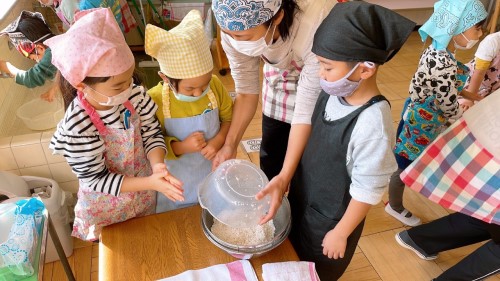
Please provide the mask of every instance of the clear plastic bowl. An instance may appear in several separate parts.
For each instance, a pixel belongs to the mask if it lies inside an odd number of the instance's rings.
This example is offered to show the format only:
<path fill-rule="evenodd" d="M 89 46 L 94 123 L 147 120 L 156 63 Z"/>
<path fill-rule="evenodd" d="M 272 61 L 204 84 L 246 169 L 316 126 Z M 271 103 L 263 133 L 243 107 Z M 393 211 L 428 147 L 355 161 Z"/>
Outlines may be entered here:
<path fill-rule="evenodd" d="M 233 227 L 250 227 L 258 224 L 262 216 L 266 214 L 269 208 L 270 202 L 269 195 L 261 200 L 256 200 L 255 195 L 267 185 L 268 181 L 267 177 L 259 168 L 249 161 L 237 159 L 232 159 L 224 162 L 214 171 L 207 176 L 201 184 L 198 193 L 199 201 L 201 206 L 209 211 L 211 215 L 223 223 Z"/>
<path fill-rule="evenodd" d="M 16 114 L 24 123 L 29 129 L 34 130 L 45 130 L 50 129 L 56 127 L 58 123 L 64 116 L 64 106 L 61 100 L 57 100 L 50 102 L 49 102 L 39 98 L 30 101 L 24 104 L 18 108 Z"/>
<path fill-rule="evenodd" d="M 249 259 L 261 256 L 279 246 L 287 237 L 291 229 L 291 211 L 288 199 L 284 197 L 281 205 L 273 219 L 273 221 L 275 228 L 274 238 L 270 241 L 259 245 L 247 246 L 237 245 L 226 242 L 214 235 L 211 230 L 214 220 L 211 214 L 205 209 L 202 210 L 201 222 L 203 231 L 207 238 L 216 246 L 232 256 L 239 259 Z"/>

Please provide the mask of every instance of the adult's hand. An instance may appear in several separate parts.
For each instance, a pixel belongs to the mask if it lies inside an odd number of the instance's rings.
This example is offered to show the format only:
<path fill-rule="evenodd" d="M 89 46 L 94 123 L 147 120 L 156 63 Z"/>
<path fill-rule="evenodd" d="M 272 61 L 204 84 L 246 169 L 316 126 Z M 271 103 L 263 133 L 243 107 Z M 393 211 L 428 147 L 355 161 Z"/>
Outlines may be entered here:
<path fill-rule="evenodd" d="M 237 149 L 232 147 L 232 146 L 225 144 L 217 153 L 212 162 L 212 170 L 214 170 L 222 163 L 227 160 L 236 158 L 237 150 Z"/>

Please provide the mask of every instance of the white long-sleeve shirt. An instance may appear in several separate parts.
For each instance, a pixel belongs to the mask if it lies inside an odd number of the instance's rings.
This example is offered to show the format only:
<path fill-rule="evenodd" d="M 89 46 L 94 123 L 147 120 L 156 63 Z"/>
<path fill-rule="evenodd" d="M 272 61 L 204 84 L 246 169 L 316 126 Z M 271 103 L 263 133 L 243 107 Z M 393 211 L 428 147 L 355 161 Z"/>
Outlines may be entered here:
<path fill-rule="evenodd" d="M 395 144 L 395 134 L 393 126 L 390 107 L 388 103 L 384 101 L 380 101 L 363 110 L 359 115 L 348 145 L 346 159 L 346 165 L 348 173 L 351 178 L 350 195 L 357 201 L 373 205 L 377 204 L 381 199 L 388 185 L 390 177 L 397 168 L 396 161 L 393 152 L 393 148 Z M 331 121 L 340 119 L 349 114 L 360 107 L 348 105 L 340 97 L 331 96 L 328 100 L 325 109 L 325 119 Z"/>

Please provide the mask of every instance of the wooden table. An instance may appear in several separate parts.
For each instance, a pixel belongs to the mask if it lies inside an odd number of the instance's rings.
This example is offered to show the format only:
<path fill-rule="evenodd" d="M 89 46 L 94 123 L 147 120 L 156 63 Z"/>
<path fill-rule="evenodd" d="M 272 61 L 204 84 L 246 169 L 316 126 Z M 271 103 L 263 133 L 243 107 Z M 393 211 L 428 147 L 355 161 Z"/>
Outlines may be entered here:
<path fill-rule="evenodd" d="M 237 260 L 214 245 L 205 236 L 201 227 L 201 207 L 196 206 L 134 219 L 106 227 L 102 231 L 99 247 L 99 280 L 154 280 L 176 275 L 187 270 L 204 268 L 213 265 L 231 262 Z M 281 245 L 265 255 L 250 260 L 259 280 L 262 280 L 262 264 L 266 263 L 286 261 L 299 261 L 298 256 L 287 238 Z"/>

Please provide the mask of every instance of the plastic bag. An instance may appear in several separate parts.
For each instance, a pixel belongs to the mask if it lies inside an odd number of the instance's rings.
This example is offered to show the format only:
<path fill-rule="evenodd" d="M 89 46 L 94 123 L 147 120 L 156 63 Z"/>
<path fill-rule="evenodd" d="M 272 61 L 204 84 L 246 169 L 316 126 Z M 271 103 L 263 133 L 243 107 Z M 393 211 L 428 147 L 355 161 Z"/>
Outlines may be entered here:
<path fill-rule="evenodd" d="M 0 204 L 0 221 L 3 230 L 7 226 L 11 226 L 6 240 L 0 241 L 0 280 L 15 280 L 31 276 L 35 271 L 33 265 L 35 258 L 35 254 L 38 244 L 38 233 L 42 220 L 42 212 L 45 208 L 42 202 L 36 198 L 32 198 L 18 201 L 14 204 Z"/>

